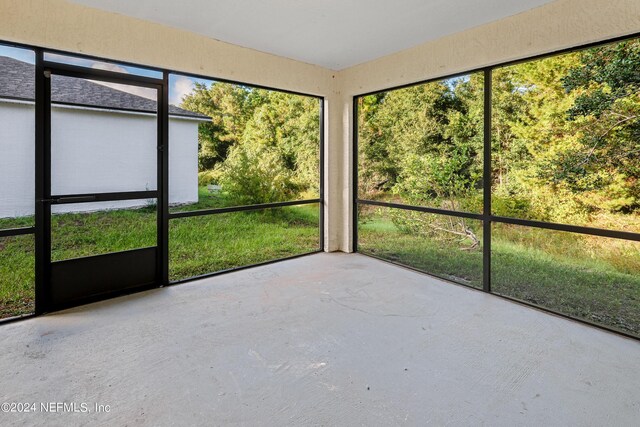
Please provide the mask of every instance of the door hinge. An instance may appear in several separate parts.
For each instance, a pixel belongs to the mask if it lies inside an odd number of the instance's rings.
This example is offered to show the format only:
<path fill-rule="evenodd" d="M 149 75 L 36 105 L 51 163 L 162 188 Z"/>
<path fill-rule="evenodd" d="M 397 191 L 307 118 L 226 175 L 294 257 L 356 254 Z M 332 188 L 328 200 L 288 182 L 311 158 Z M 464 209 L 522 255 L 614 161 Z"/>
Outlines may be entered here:
<path fill-rule="evenodd" d="M 45 70 L 44 73 L 45 78 L 50 78 L 51 76 L 51 71 L 47 70 Z"/>

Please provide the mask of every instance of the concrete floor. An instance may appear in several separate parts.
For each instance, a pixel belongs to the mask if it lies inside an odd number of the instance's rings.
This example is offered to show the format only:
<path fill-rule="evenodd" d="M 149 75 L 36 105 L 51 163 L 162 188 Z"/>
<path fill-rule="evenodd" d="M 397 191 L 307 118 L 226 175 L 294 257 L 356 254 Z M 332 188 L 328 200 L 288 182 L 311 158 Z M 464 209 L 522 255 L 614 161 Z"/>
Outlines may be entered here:
<path fill-rule="evenodd" d="M 99 303 L 0 327 L 0 400 L 6 402 L 36 402 L 37 413 L 0 413 L 0 425 L 228 425 L 486 425 L 497 426 L 638 425 L 640 418 L 640 343 L 359 255 L 320 254 Z M 41 402 L 60 402 L 86 404 L 91 413 L 42 413 Z M 94 403 L 109 405 L 109 412 L 96 413 Z"/>

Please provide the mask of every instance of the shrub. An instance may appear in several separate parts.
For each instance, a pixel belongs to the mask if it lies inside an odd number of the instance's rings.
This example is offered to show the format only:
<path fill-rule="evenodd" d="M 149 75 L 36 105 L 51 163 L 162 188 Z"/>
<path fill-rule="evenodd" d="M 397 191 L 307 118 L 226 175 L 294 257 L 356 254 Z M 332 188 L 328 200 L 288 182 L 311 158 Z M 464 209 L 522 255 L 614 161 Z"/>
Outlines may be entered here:
<path fill-rule="evenodd" d="M 492 194 L 492 213 L 497 216 L 521 218 L 540 219 L 538 218 L 530 218 L 531 205 L 530 201 L 524 198 L 513 196 L 512 195 L 506 196 L 496 194 Z"/>
<path fill-rule="evenodd" d="M 235 202 L 246 204 L 253 204 L 284 201 L 291 199 L 300 191 L 294 183 L 293 171 L 286 167 L 276 148 L 271 147 L 256 143 L 248 144 L 244 143 L 233 147 L 227 159 L 220 169 L 220 183 L 224 189 Z"/>
<path fill-rule="evenodd" d="M 198 183 L 200 187 L 212 184 L 220 184 L 221 172 L 220 168 L 216 168 L 214 169 L 207 170 L 198 173 Z"/>

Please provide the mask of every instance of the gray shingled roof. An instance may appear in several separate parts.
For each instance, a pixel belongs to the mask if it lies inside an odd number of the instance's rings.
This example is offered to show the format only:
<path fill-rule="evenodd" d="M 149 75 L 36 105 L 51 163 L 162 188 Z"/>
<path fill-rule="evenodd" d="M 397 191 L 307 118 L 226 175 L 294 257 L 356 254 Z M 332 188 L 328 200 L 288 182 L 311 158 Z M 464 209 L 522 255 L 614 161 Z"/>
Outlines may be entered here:
<path fill-rule="evenodd" d="M 132 111 L 153 112 L 157 111 L 157 102 L 152 100 L 86 80 L 58 75 L 52 75 L 51 82 L 52 103 L 76 105 L 97 108 L 105 108 Z M 4 98 L 33 101 L 35 97 L 34 65 L 5 56 L 0 56 L 0 98 Z M 208 116 L 169 105 L 169 115 L 176 116 L 209 119 Z"/>

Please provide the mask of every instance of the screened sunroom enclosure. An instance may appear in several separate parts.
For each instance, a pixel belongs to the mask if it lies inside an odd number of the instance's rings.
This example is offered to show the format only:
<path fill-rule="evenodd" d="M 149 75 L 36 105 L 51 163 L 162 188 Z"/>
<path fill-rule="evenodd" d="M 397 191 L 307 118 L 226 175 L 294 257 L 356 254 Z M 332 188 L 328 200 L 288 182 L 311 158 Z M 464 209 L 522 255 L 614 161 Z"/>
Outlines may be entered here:
<path fill-rule="evenodd" d="M 326 97 L 207 76 L 6 42 L 0 45 L 0 99 L 3 146 L 0 221 L 2 243 L 1 312 L 3 318 L 43 313 L 123 293 L 161 286 L 262 263 L 336 248 L 335 235 L 342 233 L 351 250 L 407 266 L 444 279 L 636 337 L 640 330 L 639 291 L 640 229 L 638 215 L 638 38 L 632 35 L 580 45 L 490 66 L 355 95 L 351 104 L 351 163 L 342 183 L 332 180 L 333 190 L 351 178 L 348 232 L 323 221 L 330 208 L 324 195 L 325 179 L 325 149 Z"/>
<path fill-rule="evenodd" d="M 346 2 L 51 0 L 0 0 L 0 368 L 0 425 L 420 425 L 637 425 L 640 340 L 640 3 L 633 0 L 350 1 Z"/>
<path fill-rule="evenodd" d="M 2 226 L 4 268 L 2 316 L 8 317 L 45 312 L 134 290 L 150 288 L 307 253 L 323 250 L 322 176 L 323 104 L 317 97 L 278 91 L 22 47 L 2 46 L 4 145 Z M 640 326 L 638 309 L 640 238 L 635 199 L 638 157 L 635 102 L 638 38 L 628 37 L 531 59 L 354 97 L 354 250 L 460 283 L 637 337 Z M 270 151 L 237 151 L 228 159 L 231 135 L 217 121 L 215 105 L 202 105 L 206 96 L 246 96 L 245 103 L 260 102 L 275 108 L 284 102 L 300 107 L 312 133 L 288 136 L 274 124 L 274 137 L 290 141 L 300 135 L 309 140 L 292 142 L 304 153 L 289 153 L 292 174 L 306 166 L 303 185 L 288 182 L 297 178 L 279 176 Z M 544 117 L 526 104 L 536 102 L 539 111 L 555 103 L 569 103 L 557 112 L 568 117 L 556 125 L 565 134 L 554 141 L 530 136 L 544 131 Z M 608 86 L 617 84 L 617 95 L 596 112 L 584 108 Z M 615 71 L 619 60 L 629 62 L 613 84 L 597 74 Z M 565 148 L 561 139 L 578 139 L 581 147 Z M 217 184 L 224 169 L 230 177 L 227 188 Z M 252 126 L 266 126 L 264 119 L 252 118 Z M 600 69 L 589 69 L 593 60 L 601 61 Z M 181 82 L 190 91 L 176 93 Z M 544 149 L 561 151 L 549 156 Z"/>

